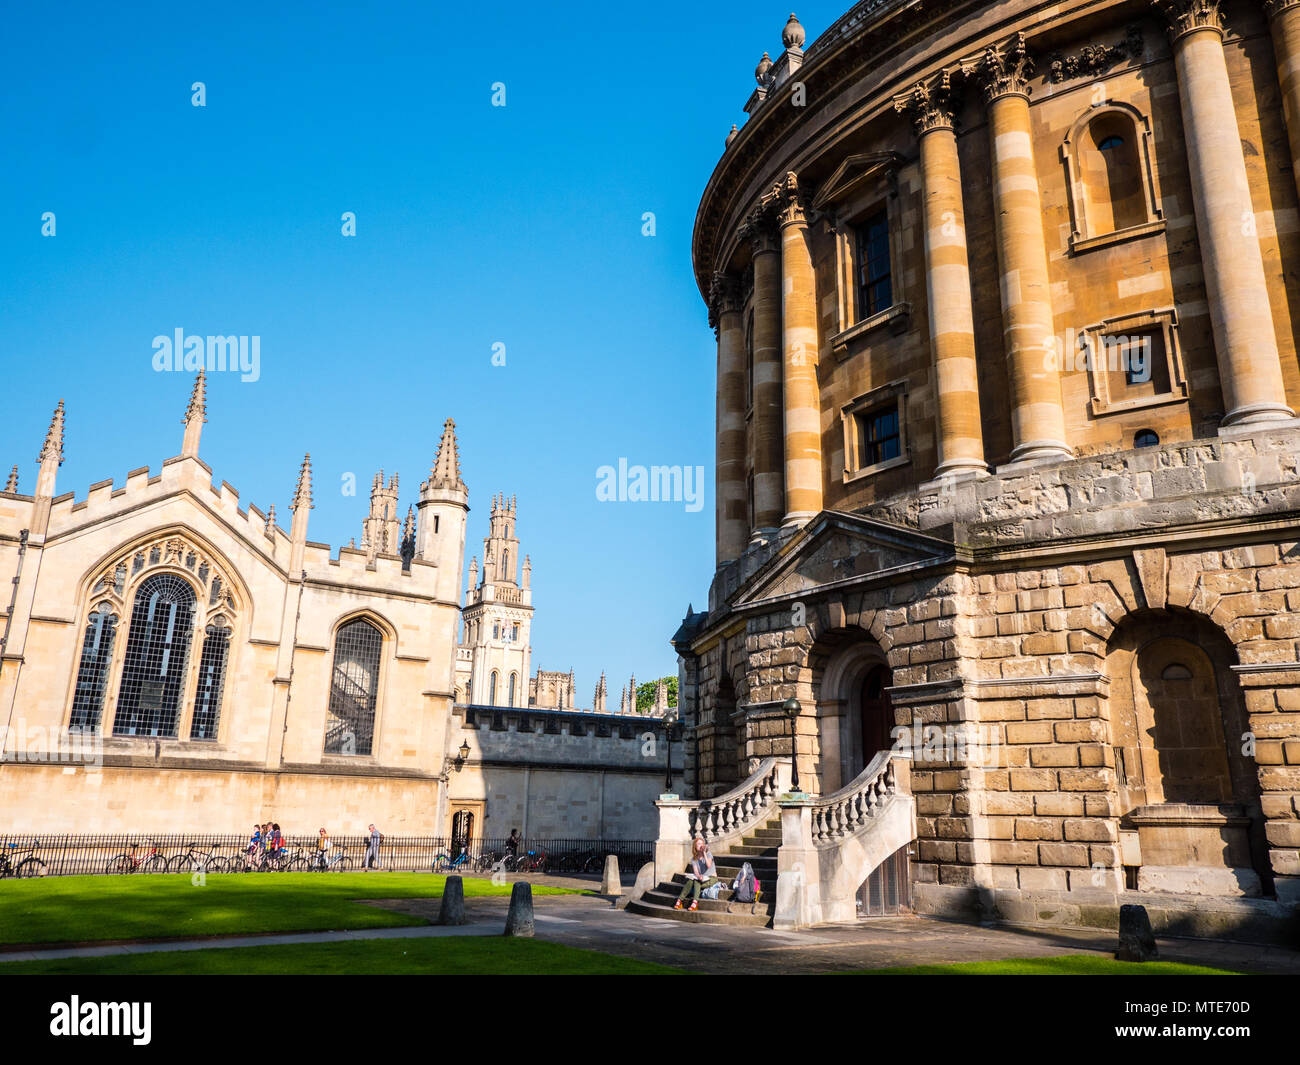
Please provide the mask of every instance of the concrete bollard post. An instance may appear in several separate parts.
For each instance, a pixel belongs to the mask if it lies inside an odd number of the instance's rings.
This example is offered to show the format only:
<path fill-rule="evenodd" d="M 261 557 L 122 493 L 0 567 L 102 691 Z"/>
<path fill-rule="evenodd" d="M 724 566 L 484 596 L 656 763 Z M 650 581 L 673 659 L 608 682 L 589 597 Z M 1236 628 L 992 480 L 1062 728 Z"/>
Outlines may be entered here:
<path fill-rule="evenodd" d="M 504 932 L 505 936 L 534 937 L 535 930 L 531 884 L 519 880 L 513 886 Z"/>
<path fill-rule="evenodd" d="M 1115 955 L 1117 960 L 1126 961 L 1144 962 L 1158 958 L 1158 951 L 1148 914 L 1143 905 L 1125 904 L 1120 906 L 1119 937 L 1118 949 Z"/>
<path fill-rule="evenodd" d="M 441 901 L 438 925 L 462 925 L 467 923 L 465 909 L 462 877 L 458 875 L 450 875 L 446 879 Z"/>
<path fill-rule="evenodd" d="M 616 855 L 611 854 L 606 857 L 601 890 L 602 895 L 613 897 L 621 896 L 623 893 L 619 868 L 618 859 Z"/>

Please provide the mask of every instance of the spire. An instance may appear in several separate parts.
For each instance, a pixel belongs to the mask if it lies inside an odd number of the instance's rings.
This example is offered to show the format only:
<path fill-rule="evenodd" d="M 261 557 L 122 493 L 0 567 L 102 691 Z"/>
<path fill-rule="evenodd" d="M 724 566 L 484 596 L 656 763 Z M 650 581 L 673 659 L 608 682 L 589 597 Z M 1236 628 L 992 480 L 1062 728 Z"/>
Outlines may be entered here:
<path fill-rule="evenodd" d="M 429 487 L 466 492 L 467 488 L 461 477 L 458 446 L 455 434 L 455 422 L 449 417 L 445 422 L 428 483 Z"/>
<path fill-rule="evenodd" d="M 42 448 L 38 457 L 40 464 L 36 493 L 38 497 L 53 497 L 57 470 L 63 459 L 64 427 L 64 401 L 60 399 L 56 408 Z"/>
<path fill-rule="evenodd" d="M 593 701 L 593 711 L 599 713 L 604 713 L 607 709 L 607 688 L 606 673 L 602 671 L 600 678 L 596 687 L 595 694 Z"/>
<path fill-rule="evenodd" d="M 265 530 L 265 534 L 272 537 L 276 529 L 276 509 L 275 504 L 271 503 L 266 517 Z"/>
<path fill-rule="evenodd" d="M 628 713 L 635 713 L 637 709 L 637 681 L 633 673 L 629 682 L 628 693 L 629 691 L 628 708 Z"/>
<path fill-rule="evenodd" d="M 414 505 L 408 505 L 408 512 L 404 521 L 399 553 L 402 560 L 402 566 L 404 570 L 409 570 L 415 554 L 415 524 Z M 393 486 L 394 492 L 396 489 L 396 475 L 394 475 Z"/>
<path fill-rule="evenodd" d="M 290 567 L 291 574 L 296 575 L 302 571 L 310 510 L 313 508 L 312 497 L 310 454 L 307 452 L 301 465 L 293 502 L 290 508 L 293 513 L 290 535 L 291 540 Z"/>
<path fill-rule="evenodd" d="M 310 453 L 308 452 L 301 463 L 293 501 L 289 509 L 294 512 L 296 517 L 299 509 L 304 507 L 308 510 L 313 509 Z"/>
<path fill-rule="evenodd" d="M 5 488 L 5 492 L 10 493 L 17 493 L 18 489 L 18 467 L 16 463 L 10 471 L 7 483 Z"/>
<path fill-rule="evenodd" d="M 184 421 L 185 428 L 181 456 L 197 457 L 198 453 L 202 427 L 206 422 L 206 382 L 204 370 L 201 368 L 195 380 L 189 404 L 186 410 Z"/>
<path fill-rule="evenodd" d="M 63 460 L 64 412 L 64 401 L 60 399 L 53 414 L 51 423 L 38 459 L 42 463 L 51 458 L 61 464 Z"/>

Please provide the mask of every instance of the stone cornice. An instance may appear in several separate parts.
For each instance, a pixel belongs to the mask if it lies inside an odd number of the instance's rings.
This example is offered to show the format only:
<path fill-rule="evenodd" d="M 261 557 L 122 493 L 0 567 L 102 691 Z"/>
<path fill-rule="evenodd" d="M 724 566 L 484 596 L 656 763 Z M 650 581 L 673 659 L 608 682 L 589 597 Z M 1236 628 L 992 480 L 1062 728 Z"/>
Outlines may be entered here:
<path fill-rule="evenodd" d="M 960 67 L 963 75 L 982 88 L 987 102 L 991 103 L 1002 97 L 1016 95 L 1028 98 L 1030 93 L 1029 80 L 1035 73 L 1035 63 L 1027 47 L 1025 33 L 1018 32 L 1004 42 L 988 47 L 979 55 L 963 61 Z"/>
<path fill-rule="evenodd" d="M 1220 0 L 1152 0 L 1152 4 L 1168 21 L 1171 42 L 1176 42 L 1189 34 L 1203 30 L 1211 30 L 1222 36 L 1225 29 L 1224 19 L 1220 6 Z"/>

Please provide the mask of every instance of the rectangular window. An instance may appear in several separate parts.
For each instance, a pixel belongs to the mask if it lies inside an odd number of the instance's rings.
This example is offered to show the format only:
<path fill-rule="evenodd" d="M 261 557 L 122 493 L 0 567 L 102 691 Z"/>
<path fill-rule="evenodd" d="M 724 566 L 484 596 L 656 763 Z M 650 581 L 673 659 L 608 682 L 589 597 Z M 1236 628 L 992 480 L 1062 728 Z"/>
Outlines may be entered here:
<path fill-rule="evenodd" d="M 886 211 L 881 210 L 863 221 L 857 228 L 858 302 L 859 320 L 864 320 L 892 307 L 892 291 L 888 217 Z"/>
<path fill-rule="evenodd" d="M 863 469 L 901 456 L 901 443 L 898 406 L 892 403 L 855 414 L 859 450 L 858 459 L 858 469 Z"/>

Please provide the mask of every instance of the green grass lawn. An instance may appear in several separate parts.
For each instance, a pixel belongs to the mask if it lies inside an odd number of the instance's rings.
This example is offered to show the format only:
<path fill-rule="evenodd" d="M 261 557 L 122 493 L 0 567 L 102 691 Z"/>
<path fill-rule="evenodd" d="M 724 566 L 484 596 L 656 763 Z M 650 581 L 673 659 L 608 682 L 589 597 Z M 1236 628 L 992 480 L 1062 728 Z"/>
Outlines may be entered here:
<path fill-rule="evenodd" d="M 1066 955 L 1064 956 L 950 964 L 859 970 L 855 974 L 870 975 L 1161 975 L 1243 975 L 1227 970 L 1169 962 L 1123 962 L 1095 955 Z"/>
<path fill-rule="evenodd" d="M 117 877 L 109 876 L 61 877 L 0 881 L 0 944 L 44 944 L 301 931 L 359 929 L 422 924 L 420 918 L 360 904 L 353 900 L 440 897 L 446 877 L 429 873 L 334 873 L 210 874 L 202 886 L 193 885 L 190 874 Z M 509 896 L 512 884 L 467 877 L 463 882 L 466 897 Z M 533 895 L 575 893 L 568 889 L 533 885 Z"/>
<path fill-rule="evenodd" d="M 378 940 L 184 951 L 0 964 L 0 975 L 330 975 L 334 974 L 389 975 L 416 974 L 451 975 L 619 975 L 672 974 L 680 971 L 655 964 L 531 939 L 477 936 L 398 940 Z"/>

